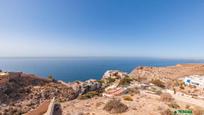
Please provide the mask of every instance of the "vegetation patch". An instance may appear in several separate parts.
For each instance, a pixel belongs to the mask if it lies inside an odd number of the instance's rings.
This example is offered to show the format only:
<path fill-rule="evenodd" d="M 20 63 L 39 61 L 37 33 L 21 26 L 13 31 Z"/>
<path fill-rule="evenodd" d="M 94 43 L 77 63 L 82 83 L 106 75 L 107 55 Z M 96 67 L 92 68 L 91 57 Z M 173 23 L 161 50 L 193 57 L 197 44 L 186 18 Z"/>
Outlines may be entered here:
<path fill-rule="evenodd" d="M 128 109 L 127 105 L 124 104 L 119 101 L 121 100 L 112 99 L 114 100 L 110 100 L 110 101 L 106 103 L 105 107 L 103 109 L 108 112 L 111 113 L 122 113 L 127 111 Z"/>
<path fill-rule="evenodd" d="M 104 84 L 105 83 L 104 80 L 98 80 L 97 82 L 101 83 L 99 84 Z"/>
<path fill-rule="evenodd" d="M 129 88 L 128 91 L 129 94 L 132 95 L 136 94 L 140 94 L 140 92 L 138 88 Z"/>
<path fill-rule="evenodd" d="M 115 82 L 116 79 L 109 77 L 105 79 L 107 80 L 106 81 L 108 84 L 111 83 Z"/>
<path fill-rule="evenodd" d="M 100 96 L 100 92 L 98 91 L 91 91 L 89 92 L 79 96 L 79 99 L 83 99 L 81 100 L 85 99 L 89 99 L 95 96 Z"/>
<path fill-rule="evenodd" d="M 133 101 L 132 97 L 128 96 L 123 96 L 123 99 L 126 101 Z"/>
<path fill-rule="evenodd" d="M 164 88 L 165 88 L 165 83 L 158 79 L 155 79 L 151 81 L 151 83 L 159 87 Z"/>
<path fill-rule="evenodd" d="M 159 90 L 154 93 L 157 95 L 161 95 L 163 93 L 161 92 L 163 91 Z"/>
<path fill-rule="evenodd" d="M 120 86 L 126 86 L 130 84 L 132 80 L 133 81 L 134 80 L 129 77 L 124 77 L 124 78 L 120 80 L 119 85 Z"/>
<path fill-rule="evenodd" d="M 176 109 L 180 108 L 180 107 L 177 103 L 173 102 L 167 105 L 170 107 Z"/>

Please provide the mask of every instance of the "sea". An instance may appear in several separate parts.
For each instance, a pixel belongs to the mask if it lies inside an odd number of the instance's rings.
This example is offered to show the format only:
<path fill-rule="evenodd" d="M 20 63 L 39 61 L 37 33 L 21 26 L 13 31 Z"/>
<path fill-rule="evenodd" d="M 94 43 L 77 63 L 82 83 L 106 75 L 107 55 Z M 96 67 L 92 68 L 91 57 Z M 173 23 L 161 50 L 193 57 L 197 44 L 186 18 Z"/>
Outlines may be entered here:
<path fill-rule="evenodd" d="M 149 58 L 136 58 L 130 57 L 132 58 L 124 57 L 62 57 L 55 57 L 44 58 L 46 57 L 41 58 L 37 57 L 38 58 L 0 58 L 0 70 L 7 71 L 23 72 L 28 73 L 32 73 L 37 75 L 41 77 L 46 77 L 50 75 L 54 77 L 54 78 L 58 80 L 62 80 L 66 82 L 72 82 L 70 81 L 80 80 L 82 81 L 90 79 L 100 79 L 107 70 L 120 70 L 128 73 L 132 71 L 134 69 L 139 66 L 172 66 L 177 64 L 192 63 L 204 63 L 204 60 L 200 60 L 180 59 L 171 59 Z"/>

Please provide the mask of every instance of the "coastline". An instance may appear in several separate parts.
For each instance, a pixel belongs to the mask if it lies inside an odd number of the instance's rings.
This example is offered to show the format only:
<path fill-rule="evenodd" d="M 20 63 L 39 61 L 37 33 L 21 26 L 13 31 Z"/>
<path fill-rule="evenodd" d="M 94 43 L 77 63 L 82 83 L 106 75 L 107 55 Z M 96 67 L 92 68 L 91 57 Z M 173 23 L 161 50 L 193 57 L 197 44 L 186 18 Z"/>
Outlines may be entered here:
<path fill-rule="evenodd" d="M 180 92 L 179 86 L 174 86 L 174 89 L 168 82 L 173 82 L 187 76 L 194 75 L 204 76 L 204 65 L 200 64 L 179 64 L 175 66 L 159 67 L 154 67 L 142 66 L 138 67 L 129 73 L 124 72 L 117 70 L 109 70 L 104 73 L 100 80 L 91 79 L 84 81 L 65 82 L 58 80 L 58 81 L 51 77 L 47 78 L 41 78 L 32 74 L 28 74 L 21 72 L 10 72 L 6 74 L 2 74 L 5 72 L 1 72 L 0 87 L 2 89 L 0 93 L 3 97 L 1 97 L 4 102 L 1 101 L 1 107 L 0 111 L 3 112 L 7 111 L 12 112 L 13 108 L 16 111 L 26 113 L 35 109 L 46 100 L 50 100 L 56 97 L 56 101 L 61 103 L 60 106 L 62 106 L 62 113 L 67 114 L 70 112 L 76 112 L 76 108 L 72 107 L 67 108 L 67 104 L 77 101 L 77 103 L 83 103 L 90 99 L 94 100 L 98 102 L 100 98 L 108 101 L 112 98 L 124 98 L 123 95 L 131 94 L 130 91 L 134 89 L 134 92 L 131 92 L 139 98 L 141 98 L 141 95 L 145 95 L 151 96 L 148 92 L 150 91 L 156 96 L 152 101 L 158 98 L 158 91 L 165 93 L 167 91 L 163 89 L 175 90 L 175 89 Z M 101 109 L 97 110 L 95 107 L 95 112 L 99 114 L 102 110 Z M 24 106 L 28 108 L 18 108 L 18 106 Z M 154 82 L 151 80 L 158 80 L 161 82 Z M 156 91 L 152 91 L 151 87 L 152 88 L 156 89 Z M 197 92 L 196 95 L 203 95 Z M 133 110 L 137 113 L 140 111 Z M 128 105 L 129 103 L 122 101 Z M 141 94 L 136 93 L 139 91 Z M 125 112 L 124 115 L 129 113 Z M 134 96 L 130 98 L 136 98 Z M 141 99 L 145 99 L 144 97 Z"/>
<path fill-rule="evenodd" d="M 14 58 L 10 59 L 0 59 L 0 63 L 1 63 L 0 69 L 2 69 L 6 71 L 10 71 L 15 72 L 22 71 L 26 73 L 32 73 L 38 76 L 41 76 L 45 78 L 51 74 L 54 78 L 58 80 L 62 80 L 66 82 L 69 82 L 77 80 L 85 81 L 91 78 L 94 79 L 100 79 L 107 70 L 118 70 L 130 73 L 134 68 L 141 66 L 157 66 L 155 67 L 171 66 L 175 65 L 178 63 L 204 63 L 204 61 L 197 61 L 177 59 L 173 60 L 171 59 L 149 58 L 117 58 L 101 58 L 95 57 L 86 59 L 82 58 L 65 58 L 50 59 L 42 58 L 44 59 L 38 58 L 39 59 L 34 58 L 26 59 L 18 59 Z"/>

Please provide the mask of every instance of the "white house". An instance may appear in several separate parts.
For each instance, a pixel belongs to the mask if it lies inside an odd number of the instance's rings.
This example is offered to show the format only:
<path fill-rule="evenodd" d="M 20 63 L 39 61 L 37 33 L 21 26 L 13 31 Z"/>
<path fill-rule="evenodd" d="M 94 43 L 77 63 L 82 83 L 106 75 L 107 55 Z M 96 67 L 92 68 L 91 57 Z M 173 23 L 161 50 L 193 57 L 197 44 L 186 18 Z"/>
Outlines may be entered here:
<path fill-rule="evenodd" d="M 204 76 L 194 75 L 190 76 L 184 78 L 184 83 L 187 85 L 192 85 L 197 87 L 204 88 Z"/>

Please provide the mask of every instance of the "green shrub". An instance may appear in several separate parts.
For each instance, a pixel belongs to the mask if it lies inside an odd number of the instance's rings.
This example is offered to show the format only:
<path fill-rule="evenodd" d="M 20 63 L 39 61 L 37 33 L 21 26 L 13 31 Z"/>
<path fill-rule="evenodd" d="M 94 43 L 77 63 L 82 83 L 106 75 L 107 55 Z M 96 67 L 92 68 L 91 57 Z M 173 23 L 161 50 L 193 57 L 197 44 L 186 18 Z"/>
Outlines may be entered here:
<path fill-rule="evenodd" d="M 48 77 L 48 81 L 49 80 L 53 82 L 57 82 L 56 81 L 52 75 L 49 75 Z"/>
<path fill-rule="evenodd" d="M 119 101 L 121 100 L 112 99 L 114 100 L 109 100 L 111 101 L 107 102 L 103 109 L 110 113 L 122 113 L 127 111 L 128 109 L 127 105 L 124 104 Z"/>
<path fill-rule="evenodd" d="M 95 96 L 99 96 L 101 94 L 97 91 L 91 91 L 89 92 L 79 96 L 79 99 L 87 99 L 91 98 Z"/>
<path fill-rule="evenodd" d="M 116 79 L 109 77 L 107 78 L 106 79 L 107 83 L 111 83 L 116 81 L 114 80 Z"/>
<path fill-rule="evenodd" d="M 134 80 L 129 77 L 124 77 L 124 78 L 120 80 L 119 85 L 120 86 L 126 86 L 130 84 L 132 80 L 133 81 Z"/>
<path fill-rule="evenodd" d="M 101 83 L 101 84 L 105 83 L 104 80 L 98 80 L 97 82 Z"/>
<path fill-rule="evenodd" d="M 53 80 L 53 76 L 51 74 L 50 76 L 49 74 L 48 79 Z"/>

